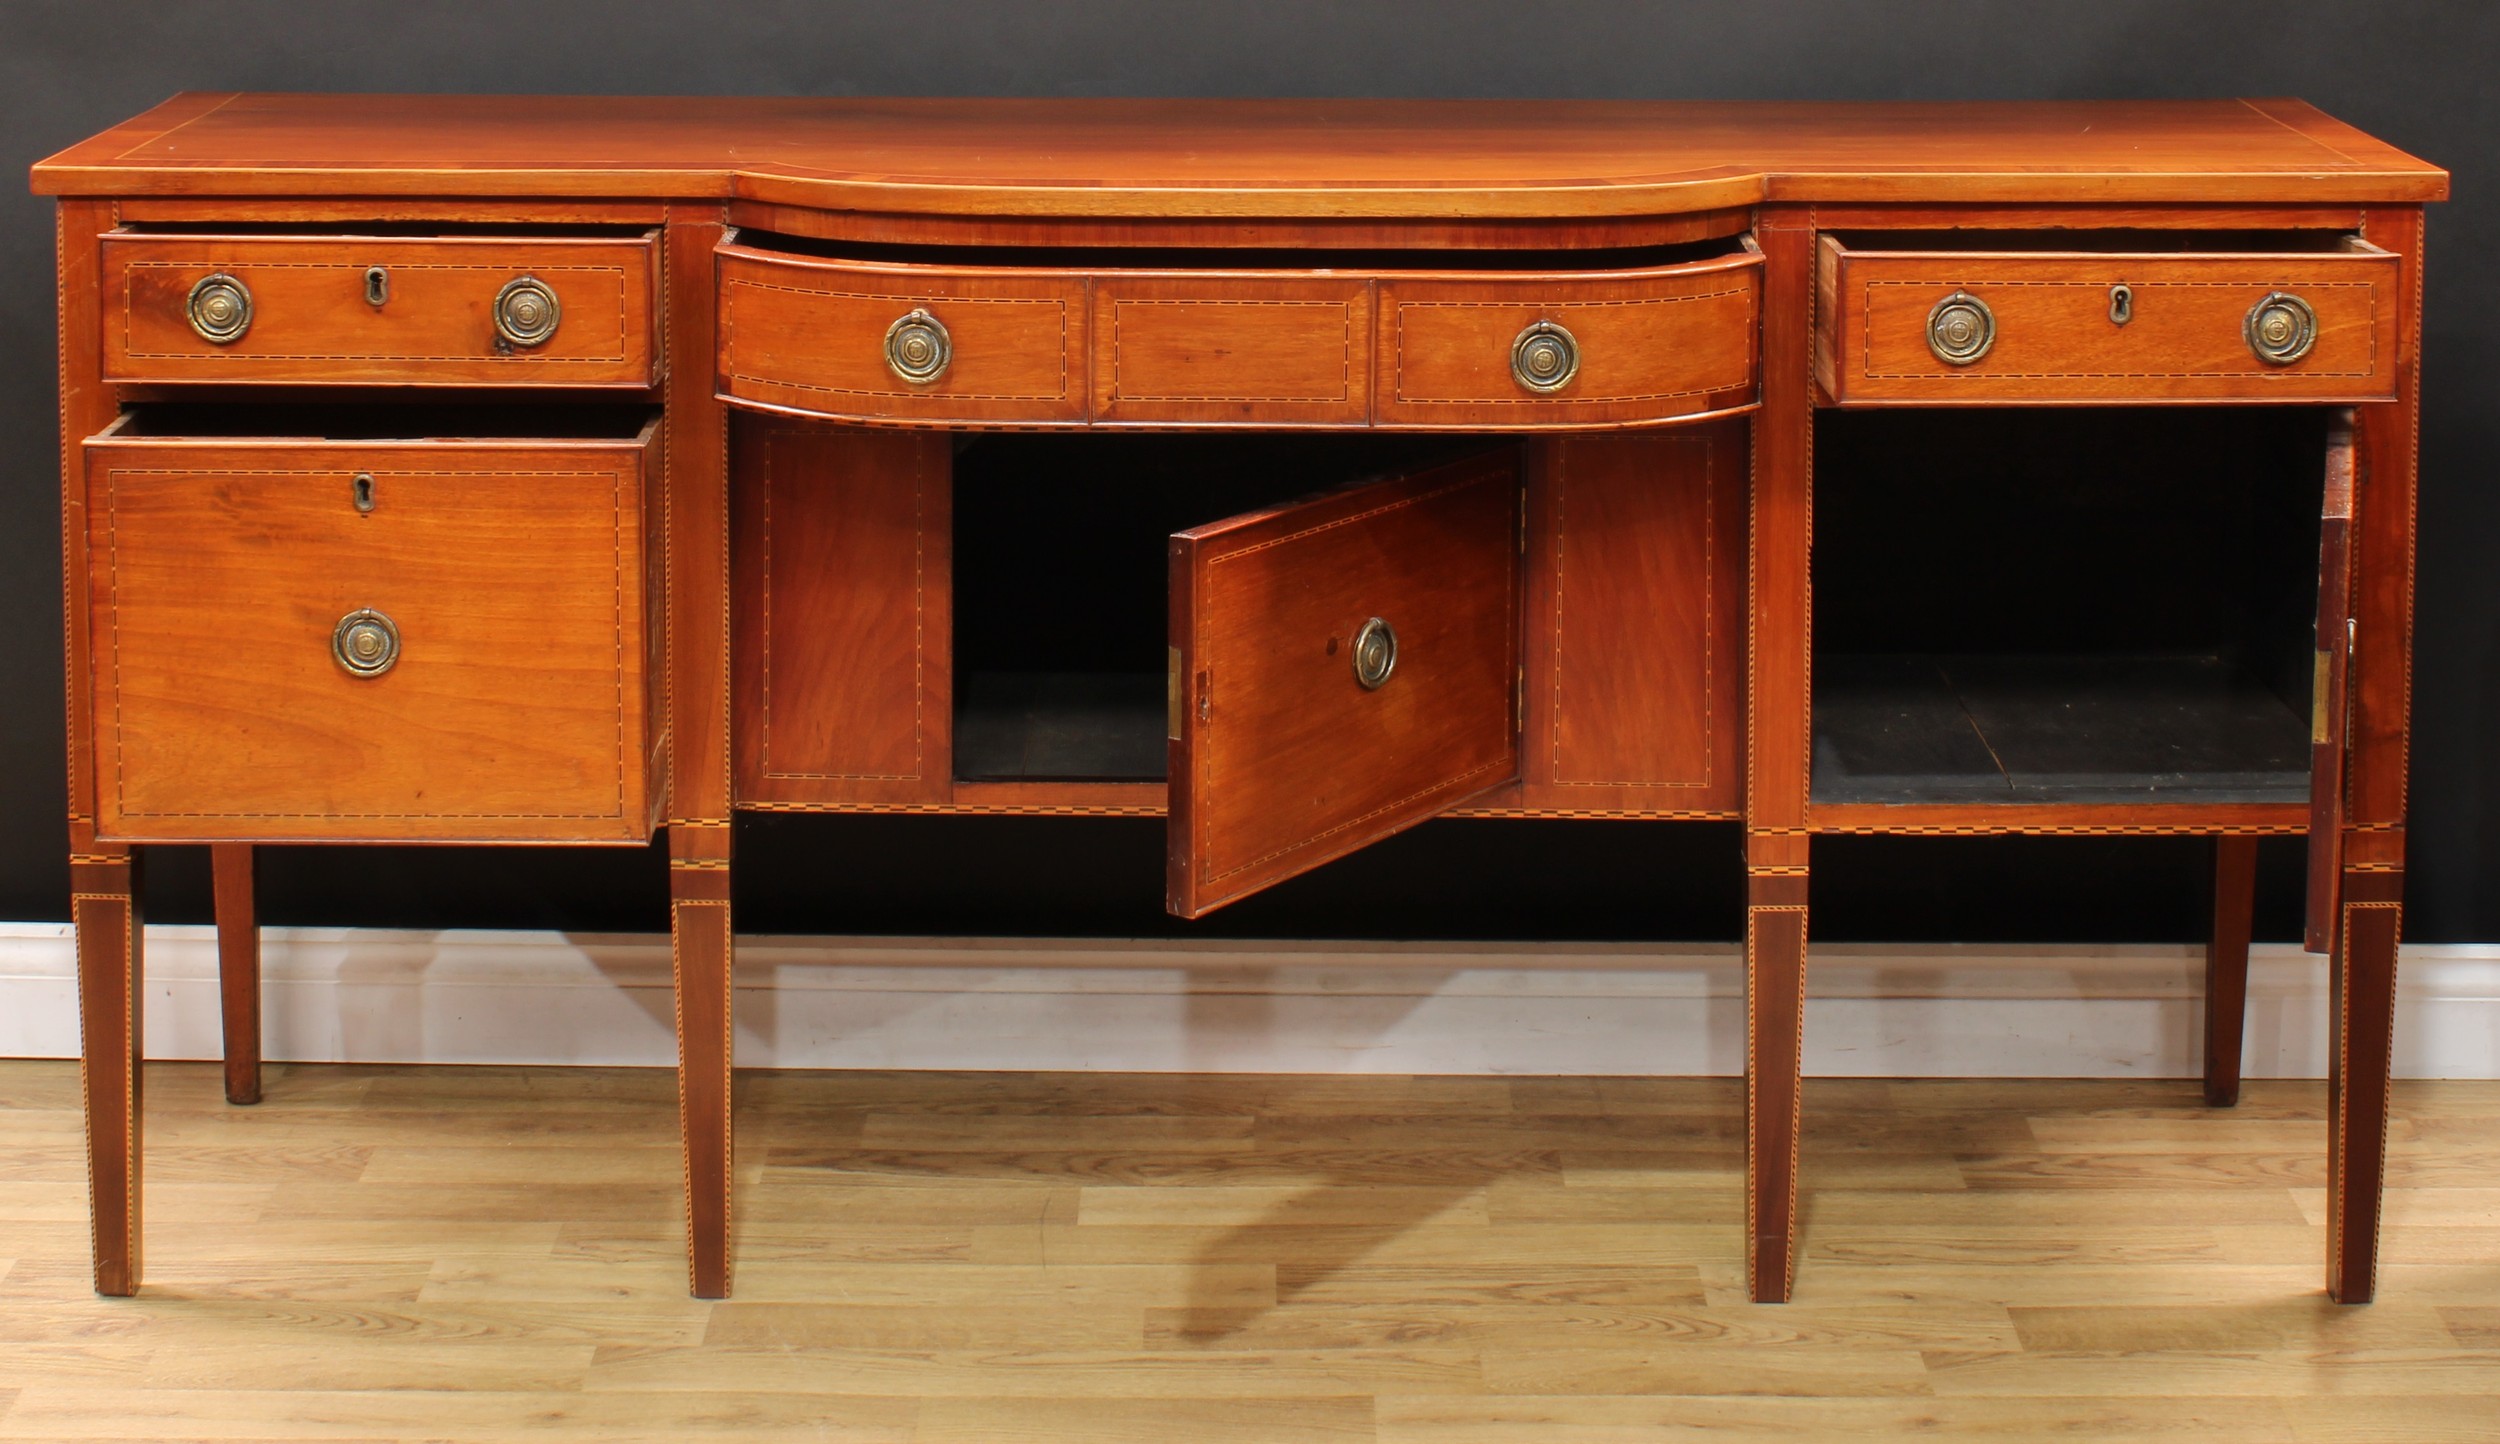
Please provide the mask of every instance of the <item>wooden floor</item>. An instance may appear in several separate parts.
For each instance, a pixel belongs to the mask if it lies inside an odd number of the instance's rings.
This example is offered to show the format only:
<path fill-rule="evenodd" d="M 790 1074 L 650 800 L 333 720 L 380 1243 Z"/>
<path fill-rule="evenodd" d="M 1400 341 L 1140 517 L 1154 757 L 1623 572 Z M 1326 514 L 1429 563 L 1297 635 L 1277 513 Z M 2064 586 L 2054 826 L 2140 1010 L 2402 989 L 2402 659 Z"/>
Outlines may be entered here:
<path fill-rule="evenodd" d="M 785 1073 L 742 1077 L 736 1300 L 687 1300 L 670 1077 L 659 1071 L 273 1067 L 263 1106 L 226 1108 L 210 1065 L 151 1068 L 147 1288 L 133 1301 L 91 1294 L 74 1064 L 0 1062 L 0 1438 L 383 1440 L 799 1440 L 1526 1444 L 1682 1439 L 2500 1440 L 2500 1084 L 2399 1084 L 2380 1303 L 2346 1310 L 2322 1298 L 2323 1085 L 2253 1083 L 2238 1110 L 2206 1111 L 2189 1083 L 1816 1083 L 1809 1086 L 1803 1278 L 1792 1306 L 1745 1303 L 1739 1262 L 1741 1093 L 1735 1082 Z"/>

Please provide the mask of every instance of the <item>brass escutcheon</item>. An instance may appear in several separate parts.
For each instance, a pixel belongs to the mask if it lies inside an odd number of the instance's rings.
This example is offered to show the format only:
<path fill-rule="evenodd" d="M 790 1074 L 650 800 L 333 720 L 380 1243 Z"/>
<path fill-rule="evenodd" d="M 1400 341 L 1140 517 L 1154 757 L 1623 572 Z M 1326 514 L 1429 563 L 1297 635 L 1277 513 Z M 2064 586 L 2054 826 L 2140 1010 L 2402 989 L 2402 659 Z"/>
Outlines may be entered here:
<path fill-rule="evenodd" d="M 334 658 L 345 671 L 356 677 L 377 677 L 394 667 L 400 651 L 400 635 L 395 623 L 385 614 L 369 608 L 352 611 L 340 619 L 333 630 L 332 649 Z"/>
<path fill-rule="evenodd" d="M 364 298 L 371 307 L 380 308 L 387 302 L 389 293 L 389 281 L 387 269 L 381 266 L 371 266 L 364 272 Z"/>
<path fill-rule="evenodd" d="M 1397 661 L 1397 640 L 1394 630 L 1384 619 L 1374 616 L 1363 623 L 1356 633 L 1351 650 L 1353 670 L 1358 683 L 1367 690 L 1376 690 L 1389 680 Z"/>
<path fill-rule="evenodd" d="M 2112 324 L 2123 327 L 2131 322 L 2133 295 L 2131 287 L 2123 283 L 2111 286 L 2109 293 L 2109 318 Z"/>
<path fill-rule="evenodd" d="M 226 273 L 215 273 L 205 277 L 195 284 L 187 297 L 186 310 L 190 325 L 203 339 L 217 345 L 231 344 L 247 332 L 252 320 L 252 302 L 248 288 L 238 279 Z"/>
<path fill-rule="evenodd" d="M 915 385 L 931 384 L 941 378 L 951 362 L 951 337 L 945 325 L 924 309 L 916 308 L 893 321 L 884 336 L 884 355 L 890 370 L 902 381 Z"/>
<path fill-rule="evenodd" d="M 498 340 L 510 347 L 534 347 L 547 341 L 557 330 L 561 317 L 560 303 L 553 289 L 537 278 L 525 275 L 507 282 L 499 291 L 493 303 L 493 317 Z"/>
<path fill-rule="evenodd" d="M 2244 323 L 2244 336 L 2255 357 L 2270 365 L 2283 366 L 2296 362 L 2310 352 L 2316 338 L 2317 320 L 2313 307 L 2295 295 L 2278 291 L 2269 294 L 2251 308 Z"/>
<path fill-rule="evenodd" d="M 1959 289 L 1936 304 L 1927 321 L 1927 337 L 1932 353 L 1941 361 L 1954 366 L 1968 366 L 1982 359 L 1993 345 L 1995 330 L 1994 315 L 1984 301 Z"/>
<path fill-rule="evenodd" d="M 1541 320 L 1522 329 L 1511 347 L 1511 371 L 1515 381 L 1523 388 L 1543 395 L 1559 391 L 1573 381 L 1580 363 L 1579 347 L 1572 333 L 1557 323 Z"/>

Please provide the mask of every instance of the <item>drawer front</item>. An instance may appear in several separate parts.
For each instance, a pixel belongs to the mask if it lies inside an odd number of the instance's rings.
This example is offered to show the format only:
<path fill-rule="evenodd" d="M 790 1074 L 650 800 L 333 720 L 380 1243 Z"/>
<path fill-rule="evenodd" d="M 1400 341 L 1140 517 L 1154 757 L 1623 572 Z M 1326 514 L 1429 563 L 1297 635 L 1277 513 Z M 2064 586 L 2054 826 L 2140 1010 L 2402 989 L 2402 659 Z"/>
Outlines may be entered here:
<path fill-rule="evenodd" d="M 1749 404 L 1754 398 L 1761 258 L 1749 253 L 1693 265 L 1600 277 L 1547 276 L 1385 279 L 1380 284 L 1378 421 L 1383 425 L 1485 427 L 1620 424 L 1673 418 Z"/>
<path fill-rule="evenodd" d="M 2255 255 L 1853 251 L 1828 235 L 1820 243 L 1817 366 L 1823 388 L 1836 403 L 1997 401 L 2082 402 L 2231 401 L 2369 402 L 2393 398 L 2398 334 L 2396 256 L 2366 248 L 2334 252 Z"/>
<path fill-rule="evenodd" d="M 618 238 L 451 237 L 437 239 L 116 234 L 103 238 L 103 370 L 108 379 L 133 382 L 346 383 L 476 386 L 648 387 L 655 382 L 656 235 Z"/>
<path fill-rule="evenodd" d="M 1365 424 L 1370 416 L 1371 289 L 1363 279 L 1113 275 L 1094 282 L 1093 419 L 1104 422 L 1235 424 Z"/>
<path fill-rule="evenodd" d="M 720 385 L 729 399 L 840 419 L 989 423 L 1066 423 L 1084 420 L 1085 282 L 1079 277 L 1029 272 L 882 267 L 807 259 L 724 246 L 719 253 Z"/>
<path fill-rule="evenodd" d="M 644 474 L 652 431 L 631 442 L 406 444 L 96 439 L 86 449 L 98 829 L 123 840 L 641 840 L 649 835 L 655 787 L 648 743 Z"/>

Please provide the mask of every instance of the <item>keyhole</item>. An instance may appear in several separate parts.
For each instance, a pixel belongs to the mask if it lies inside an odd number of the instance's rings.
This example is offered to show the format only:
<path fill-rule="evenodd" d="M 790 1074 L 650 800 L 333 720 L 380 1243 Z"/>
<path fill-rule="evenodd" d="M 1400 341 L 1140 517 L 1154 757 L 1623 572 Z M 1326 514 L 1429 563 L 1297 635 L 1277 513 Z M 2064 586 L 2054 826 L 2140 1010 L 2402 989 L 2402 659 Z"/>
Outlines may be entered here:
<path fill-rule="evenodd" d="M 2120 284 L 2112 287 L 2109 294 L 2109 319 L 2115 325 L 2124 326 L 2132 320 L 2132 291 L 2128 285 Z"/>
<path fill-rule="evenodd" d="M 385 268 L 376 266 L 368 268 L 364 274 L 365 298 L 369 305 L 379 308 L 388 300 L 388 276 Z"/>
<path fill-rule="evenodd" d="M 370 513 L 375 509 L 374 478 L 369 474 L 357 474 L 351 484 L 352 505 L 360 513 Z"/>

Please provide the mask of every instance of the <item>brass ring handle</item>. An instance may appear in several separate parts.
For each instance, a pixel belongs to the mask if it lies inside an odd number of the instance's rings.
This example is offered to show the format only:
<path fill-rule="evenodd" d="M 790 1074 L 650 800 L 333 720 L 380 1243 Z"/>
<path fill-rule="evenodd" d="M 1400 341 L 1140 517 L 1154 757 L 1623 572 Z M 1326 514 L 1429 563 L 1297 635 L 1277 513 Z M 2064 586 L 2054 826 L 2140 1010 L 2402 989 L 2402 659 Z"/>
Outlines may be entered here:
<path fill-rule="evenodd" d="M 940 379 L 951 364 L 951 336 L 944 324 L 924 309 L 916 308 L 893 321 L 884 335 L 884 355 L 889 368 L 900 380 L 913 385 L 928 385 Z"/>
<path fill-rule="evenodd" d="M 2317 320 L 2313 307 L 2297 296 L 2279 291 L 2270 293 L 2249 310 L 2244 325 L 2244 336 L 2255 357 L 2269 365 L 2284 366 L 2298 361 L 2310 352 L 2316 338 Z"/>
<path fill-rule="evenodd" d="M 493 303 L 493 319 L 498 340 L 508 347 L 535 347 L 549 340 L 560 325 L 561 309 L 558 297 L 551 287 L 536 277 L 524 275 L 507 282 L 498 292 Z"/>
<path fill-rule="evenodd" d="M 249 290 L 241 280 L 224 273 L 215 273 L 200 279 L 189 292 L 185 308 L 189 323 L 196 333 L 212 344 L 225 345 L 240 339 L 249 328 L 252 318 L 252 302 Z"/>
<path fill-rule="evenodd" d="M 387 615 L 373 609 L 360 609 L 343 616 L 333 629 L 332 655 L 343 670 L 356 677 L 376 677 L 390 670 L 395 664 L 400 652 L 400 635 L 397 626 Z"/>
<path fill-rule="evenodd" d="M 1560 391 L 1575 378 L 1580 362 L 1579 346 L 1571 332 L 1556 322 L 1540 320 L 1519 331 L 1511 349 L 1511 374 L 1523 389 L 1543 395 Z"/>
<path fill-rule="evenodd" d="M 1984 301 L 1959 289 L 1936 304 L 1928 317 L 1927 336 L 1931 352 L 1941 361 L 1954 366 L 1968 366 L 1982 359 L 1991 350 L 1996 332 L 1993 313 Z"/>
<path fill-rule="evenodd" d="M 1356 632 L 1351 651 L 1353 668 L 1358 683 L 1366 690 L 1376 690 L 1388 681 L 1396 666 L 1398 646 L 1394 630 L 1383 618 L 1371 617 Z"/>

